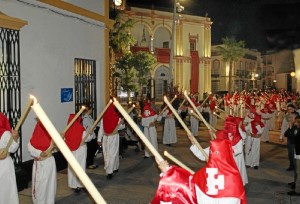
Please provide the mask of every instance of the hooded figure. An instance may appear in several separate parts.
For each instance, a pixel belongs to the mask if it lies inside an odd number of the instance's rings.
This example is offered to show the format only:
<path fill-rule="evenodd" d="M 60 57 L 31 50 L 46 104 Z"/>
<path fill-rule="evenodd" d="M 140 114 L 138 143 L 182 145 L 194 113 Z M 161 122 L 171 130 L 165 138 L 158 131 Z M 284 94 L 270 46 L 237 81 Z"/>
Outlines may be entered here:
<path fill-rule="evenodd" d="M 1 184 L 0 190 L 1 188 L 0 195 L 0 203 L 4 203 L 17 204 L 19 203 L 17 187 L 16 183 L 15 170 L 14 164 L 12 158 L 10 157 L 10 153 L 12 153 L 16 152 L 19 146 L 19 139 L 14 139 L 10 147 L 9 147 L 7 156 L 0 159 L 0 186 Z M 16 131 L 12 133 L 11 128 L 8 120 L 7 117 L 0 112 L 0 151 L 3 151 L 4 148 L 6 148 L 8 142 L 13 133 L 17 135 Z M 13 138 L 17 138 L 19 137 L 15 137 Z"/>
<path fill-rule="evenodd" d="M 119 114 L 116 110 L 114 104 L 111 104 L 104 114 L 102 119 L 100 123 L 100 128 L 98 134 L 98 143 L 102 143 L 103 152 L 104 158 L 104 164 L 105 162 L 104 168 L 106 171 L 107 175 L 107 179 L 112 179 L 113 174 L 114 172 L 118 172 L 119 164 L 119 135 L 118 130 L 126 128 L 125 127 L 123 119 L 121 119 Z"/>
<path fill-rule="evenodd" d="M 239 171 L 233 158 L 232 151 L 233 153 L 231 142 L 227 139 L 222 140 L 217 139 L 210 142 L 209 160 L 206 165 L 194 174 L 194 179 L 197 199 L 197 203 L 214 204 L 247 204 L 246 196 L 242 180 Z"/>
<path fill-rule="evenodd" d="M 28 145 L 28 150 L 33 158 L 34 156 L 34 161 L 32 171 L 32 197 L 33 203 L 37 204 L 50 203 L 48 204 L 55 203 L 55 199 L 57 186 L 57 179 L 55 159 L 52 155 L 51 149 L 48 155 L 47 151 L 51 144 L 51 138 L 47 131 L 44 127 L 40 121 L 38 121 L 34 129 L 32 136 Z"/>
<path fill-rule="evenodd" d="M 144 108 L 144 110 L 142 114 L 141 124 L 144 128 L 144 134 L 156 150 L 158 150 L 157 135 L 155 124 L 156 118 L 157 120 L 157 115 L 151 106 L 151 104 L 149 103 L 145 103 Z M 149 158 L 150 156 L 149 152 L 146 147 L 145 150 L 145 158 Z"/>
<path fill-rule="evenodd" d="M 264 130 L 264 125 L 262 121 L 261 120 L 261 115 L 257 114 L 257 113 L 254 108 L 250 108 L 250 112 L 246 117 L 245 119 L 246 123 L 246 128 L 245 126 L 247 137 L 245 141 L 245 162 L 246 166 L 254 167 L 254 169 L 258 169 L 260 157 L 260 137 Z"/>
<path fill-rule="evenodd" d="M 65 135 L 65 141 L 67 145 L 79 163 L 83 170 L 85 170 L 86 166 L 86 162 L 87 150 L 86 143 L 81 141 L 84 139 L 87 133 L 81 123 L 82 118 L 78 117 L 74 123 L 72 125 L 67 131 Z M 73 189 L 76 193 L 80 192 L 83 187 L 82 183 L 81 182 L 77 177 L 70 165 L 68 165 L 68 186 Z M 68 121 L 68 125 L 70 123 L 75 116 L 75 114 L 70 114 Z M 92 135 L 89 135 L 89 139 L 88 137 L 87 140 L 91 139 Z"/>

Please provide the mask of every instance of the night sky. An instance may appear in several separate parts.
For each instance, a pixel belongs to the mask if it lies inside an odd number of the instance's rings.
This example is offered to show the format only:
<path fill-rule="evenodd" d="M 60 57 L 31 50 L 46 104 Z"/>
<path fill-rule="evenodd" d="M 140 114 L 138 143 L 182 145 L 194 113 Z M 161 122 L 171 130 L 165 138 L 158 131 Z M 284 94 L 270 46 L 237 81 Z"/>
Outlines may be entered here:
<path fill-rule="evenodd" d="M 207 13 L 213 22 L 212 27 L 212 43 L 213 45 L 221 43 L 221 39 L 225 37 L 233 37 L 237 40 L 242 40 L 246 42 L 246 48 L 257 49 L 262 52 L 272 49 L 291 49 L 300 48 L 300 0 L 180 0 L 180 2 L 186 9 L 182 13 L 203 16 Z M 164 10 L 172 12 L 173 4 L 174 0 L 127 0 L 127 4 L 130 6 L 152 8 L 159 10 Z"/>

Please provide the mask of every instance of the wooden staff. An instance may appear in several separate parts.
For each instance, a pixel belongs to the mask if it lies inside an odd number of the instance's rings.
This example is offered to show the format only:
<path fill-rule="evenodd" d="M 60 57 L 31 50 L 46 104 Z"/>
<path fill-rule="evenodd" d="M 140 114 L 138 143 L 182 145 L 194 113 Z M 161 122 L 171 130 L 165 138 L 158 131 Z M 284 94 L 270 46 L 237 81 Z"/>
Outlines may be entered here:
<path fill-rule="evenodd" d="M 186 125 L 182 120 L 180 116 L 179 116 L 177 112 L 173 107 L 169 101 L 168 101 L 166 97 L 164 97 L 164 101 L 170 109 L 174 115 L 177 119 L 178 121 L 186 131 L 188 135 L 193 135 L 189 129 Z M 198 148 L 204 156 L 206 160 L 207 162 L 208 160 L 208 156 L 201 146 L 198 142 L 194 136 L 193 137 L 192 136 L 194 144 L 198 147 Z"/>
<path fill-rule="evenodd" d="M 131 112 L 132 112 L 135 107 L 134 103 L 131 108 L 127 111 L 129 115 Z"/>
<path fill-rule="evenodd" d="M 38 104 L 36 100 L 34 97 L 34 102 L 32 106 L 32 108 L 43 125 L 57 146 L 64 156 L 75 173 L 92 197 L 96 203 L 102 204 L 106 204 L 106 202 L 101 195 L 90 179 L 80 165 L 77 160 L 60 135 L 42 108 L 39 103 Z"/>
<path fill-rule="evenodd" d="M 19 120 L 16 125 L 14 129 L 14 131 L 18 131 L 21 126 L 26 118 L 31 108 L 31 106 L 33 103 L 33 98 L 30 97 L 21 115 Z M 5 151 L 7 153 L 13 141 L 13 137 L 10 137 L 10 138 L 6 146 L 2 151 Z"/>
<path fill-rule="evenodd" d="M 202 121 L 202 120 L 198 115 L 193 112 L 193 111 L 192 109 L 190 115 L 196 118 L 197 120 Z M 217 130 L 209 124 L 211 129 L 216 132 Z"/>
<path fill-rule="evenodd" d="M 112 100 L 109 100 L 108 104 L 107 104 L 103 110 L 98 116 L 91 128 L 90 127 L 89 132 L 90 134 L 99 122 L 106 111 L 112 102 Z"/>
<path fill-rule="evenodd" d="M 82 107 L 80 110 L 74 117 L 62 132 L 61 135 L 62 138 L 64 138 L 64 136 L 67 131 L 73 124 L 82 113 L 85 109 L 87 107 L 83 106 Z M 54 149 L 54 144 L 52 139 L 50 145 L 45 151 L 45 153 L 48 155 L 50 155 L 52 152 L 53 147 Z"/>
<path fill-rule="evenodd" d="M 166 151 L 164 151 L 164 156 L 166 156 L 168 158 L 176 164 L 184 169 L 188 171 L 192 174 L 196 173 L 188 167 L 176 158 L 170 154 Z"/>
<path fill-rule="evenodd" d="M 69 123 L 66 127 L 62 132 L 61 134 L 64 135 L 67 131 L 73 124 L 82 113 L 85 109 L 87 107 L 83 106 L 82 107 L 80 110 Z"/>
<path fill-rule="evenodd" d="M 99 115 L 96 120 L 93 124 L 91 128 L 89 130 L 83 139 L 82 138 L 81 145 L 84 144 L 84 143 L 87 138 L 92 132 L 101 119 L 104 114 L 109 107 L 112 102 L 112 100 L 110 100 L 103 110 Z"/>
<path fill-rule="evenodd" d="M 225 121 L 225 118 L 222 117 L 214 112 L 213 114 L 217 117 Z"/>
<path fill-rule="evenodd" d="M 216 106 L 214 107 L 219 110 L 224 113 L 225 113 L 225 111 Z"/>
<path fill-rule="evenodd" d="M 159 153 L 153 146 L 145 136 L 137 125 L 132 119 L 129 115 L 115 98 L 113 103 L 115 106 L 123 116 L 128 123 L 133 129 L 137 134 L 151 153 L 155 156 L 157 163 L 163 162 L 164 161 L 162 156 Z"/>
<path fill-rule="evenodd" d="M 202 115 L 196 107 L 195 105 L 191 100 L 187 94 L 186 90 L 184 93 L 184 94 L 187 100 L 193 108 L 194 110 L 199 116 L 205 125 L 209 130 L 211 129 L 209 124 L 207 122 L 203 117 Z"/>
<path fill-rule="evenodd" d="M 182 103 L 180 105 L 178 109 L 180 109 L 183 105 L 185 103 L 186 99 L 184 99 Z"/>
<path fill-rule="evenodd" d="M 209 98 L 211 94 L 212 93 L 210 93 L 201 104 L 200 106 L 201 106 L 202 108 L 205 103 Z M 186 94 L 186 90 L 184 93 Z"/>
<path fill-rule="evenodd" d="M 158 117 L 162 115 L 165 110 L 166 110 L 167 106 L 165 106 L 162 111 L 158 114 Z M 175 95 L 171 101 L 170 103 L 171 103 L 176 99 L 177 95 Z"/>
<path fill-rule="evenodd" d="M 197 120 L 202 121 L 200 117 L 191 110 L 191 116 L 195 117 Z M 209 124 L 212 131 L 214 132 L 218 131 L 216 129 Z M 215 135 L 214 134 L 210 134 L 212 140 L 216 139 Z"/>

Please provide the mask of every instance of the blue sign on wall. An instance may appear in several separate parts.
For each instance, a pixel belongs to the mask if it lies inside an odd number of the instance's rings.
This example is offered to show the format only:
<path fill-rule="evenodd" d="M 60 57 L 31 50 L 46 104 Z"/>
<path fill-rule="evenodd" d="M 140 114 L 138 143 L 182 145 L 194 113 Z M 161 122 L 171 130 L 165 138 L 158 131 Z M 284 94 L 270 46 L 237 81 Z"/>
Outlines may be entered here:
<path fill-rule="evenodd" d="M 68 102 L 74 101 L 73 100 L 73 88 L 61 88 L 61 103 Z"/>

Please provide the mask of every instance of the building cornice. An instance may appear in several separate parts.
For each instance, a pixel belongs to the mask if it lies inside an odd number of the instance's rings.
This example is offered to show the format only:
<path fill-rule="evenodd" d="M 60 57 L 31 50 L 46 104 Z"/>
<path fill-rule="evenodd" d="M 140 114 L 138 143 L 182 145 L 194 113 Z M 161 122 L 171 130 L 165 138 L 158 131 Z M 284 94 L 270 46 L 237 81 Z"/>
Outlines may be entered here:
<path fill-rule="evenodd" d="M 39 0 L 39 1 L 50 5 L 67 11 L 70 12 L 86 17 L 103 23 L 107 25 L 109 21 L 109 15 L 108 8 L 109 10 L 109 5 L 107 0 L 104 0 L 105 7 L 104 12 L 104 16 L 89 10 L 83 8 L 72 4 L 70 3 L 65 2 L 61 0 Z"/>
<path fill-rule="evenodd" d="M 5 14 L 1 12 L 0 13 L 0 27 L 6 28 L 14 30 L 19 30 L 24 26 L 28 24 L 28 22 L 24 20 L 21 19 L 8 16 Z"/>

